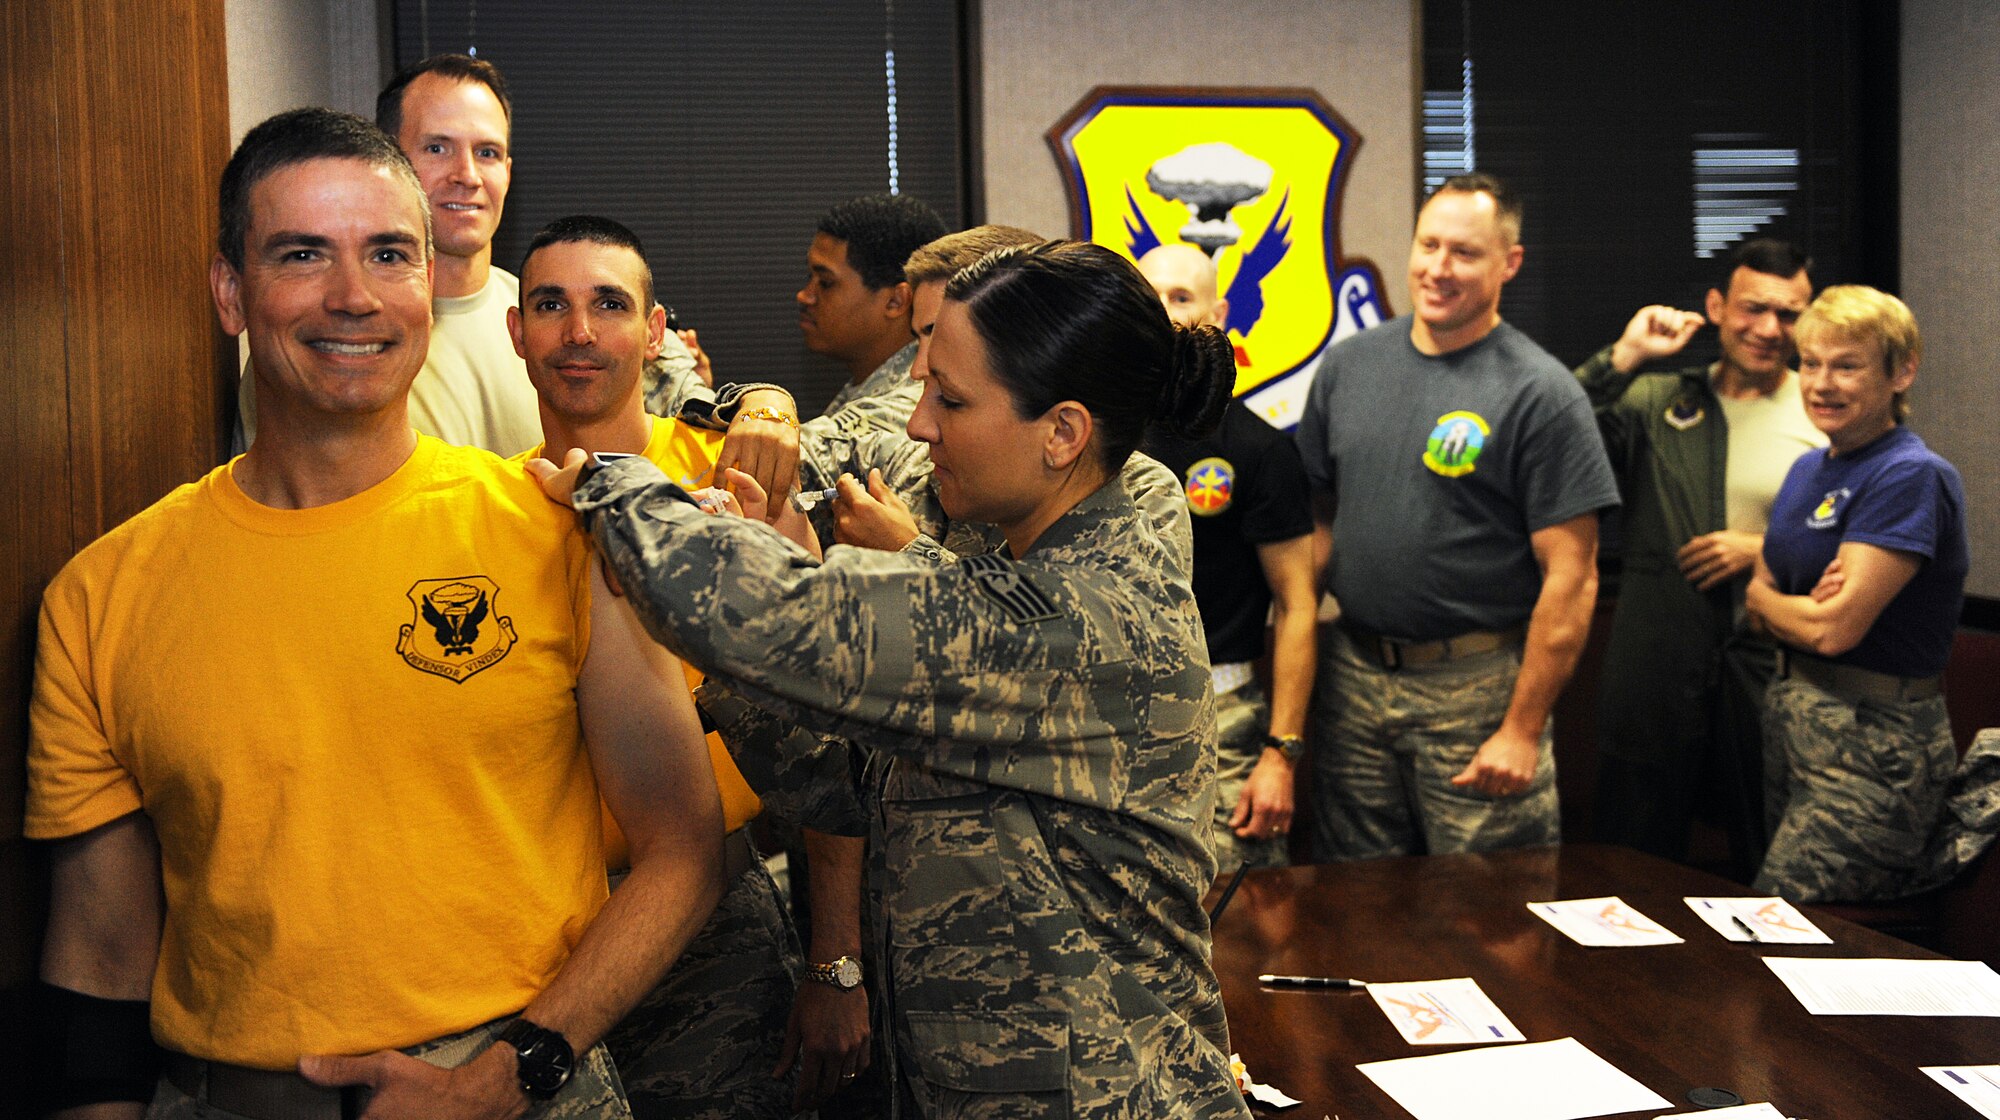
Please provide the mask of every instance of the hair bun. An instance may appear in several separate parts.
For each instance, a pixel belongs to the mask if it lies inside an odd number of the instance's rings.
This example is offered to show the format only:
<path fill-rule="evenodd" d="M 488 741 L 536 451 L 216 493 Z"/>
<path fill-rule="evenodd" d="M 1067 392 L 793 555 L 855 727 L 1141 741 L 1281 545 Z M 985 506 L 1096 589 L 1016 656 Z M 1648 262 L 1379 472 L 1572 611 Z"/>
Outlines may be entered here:
<path fill-rule="evenodd" d="M 1233 392 L 1236 375 L 1233 349 L 1222 329 L 1207 325 L 1184 329 L 1175 327 L 1169 375 L 1162 386 L 1156 423 L 1165 430 L 1184 439 L 1199 439 L 1215 431 Z"/>

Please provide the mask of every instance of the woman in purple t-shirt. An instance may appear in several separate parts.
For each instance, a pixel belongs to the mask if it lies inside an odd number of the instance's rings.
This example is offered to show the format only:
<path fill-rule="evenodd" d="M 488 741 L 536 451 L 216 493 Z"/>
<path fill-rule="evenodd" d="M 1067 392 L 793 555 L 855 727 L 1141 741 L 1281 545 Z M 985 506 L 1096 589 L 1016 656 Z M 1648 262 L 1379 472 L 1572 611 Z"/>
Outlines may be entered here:
<path fill-rule="evenodd" d="M 1764 700 L 1764 801 L 1778 823 L 1754 886 L 1806 902 L 1882 900 L 1912 893 L 1957 757 L 1939 683 L 1967 584 L 1966 499 L 1957 472 L 1902 423 L 1924 344 L 1908 305 L 1873 288 L 1842 286 L 1824 291 L 1798 321 L 1798 378 L 1808 417 L 1833 446 L 1801 455 L 1778 492 L 1757 573 L 1746 593 L 1747 610 L 1785 645 L 1781 671 Z"/>
<path fill-rule="evenodd" d="M 1821 293 L 1797 324 L 1801 393 L 1810 420 L 1831 440 L 1829 449 L 1809 451 L 1793 465 L 1775 501 L 1761 561 L 1745 595 L 1748 612 L 1783 644 L 1780 674 L 1765 697 L 1766 804 L 1777 827 L 1754 886 L 1803 901 L 1874 901 L 1910 894 L 1957 758 L 1939 684 L 1960 610 L 1969 558 L 1959 474 L 1902 423 L 1922 351 L 1914 316 L 1900 300 L 1871 288 L 1839 285 Z"/>

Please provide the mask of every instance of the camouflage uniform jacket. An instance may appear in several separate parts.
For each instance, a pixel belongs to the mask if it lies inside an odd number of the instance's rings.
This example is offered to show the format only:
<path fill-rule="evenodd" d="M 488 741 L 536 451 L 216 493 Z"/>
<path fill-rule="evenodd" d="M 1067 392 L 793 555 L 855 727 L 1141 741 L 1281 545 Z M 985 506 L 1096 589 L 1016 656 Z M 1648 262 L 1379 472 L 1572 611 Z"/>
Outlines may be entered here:
<path fill-rule="evenodd" d="M 820 566 L 754 522 L 702 516 L 644 462 L 607 466 L 580 486 L 576 502 L 652 634 L 746 700 L 711 710 L 735 750 L 744 722 L 783 720 L 813 733 L 784 737 L 797 754 L 745 751 L 740 764 L 759 791 L 801 780 L 853 784 L 859 767 L 839 738 L 868 741 L 888 764 L 868 768 L 883 937 L 897 1080 L 922 1111 L 974 1116 L 1248 1117 L 1227 1067 L 1227 1030 L 1200 900 L 1215 873 L 1205 834 L 1213 800 L 1214 732 L 1202 635 L 1192 593 L 1122 487 L 1105 486 L 1056 521 L 1020 561 L 994 555 L 941 565 L 896 554 L 835 547 Z"/>

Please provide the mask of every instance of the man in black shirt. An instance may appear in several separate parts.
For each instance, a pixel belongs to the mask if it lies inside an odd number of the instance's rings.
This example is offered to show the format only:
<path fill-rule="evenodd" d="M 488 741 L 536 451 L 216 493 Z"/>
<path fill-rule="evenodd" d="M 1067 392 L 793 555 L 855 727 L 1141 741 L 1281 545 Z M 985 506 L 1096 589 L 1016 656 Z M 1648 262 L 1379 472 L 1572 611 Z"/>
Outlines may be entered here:
<path fill-rule="evenodd" d="M 1218 796 L 1212 838 L 1222 872 L 1241 865 L 1272 866 L 1287 863 L 1285 842 L 1293 814 L 1293 769 L 1303 750 L 1304 725 L 1316 663 L 1315 600 L 1309 510 L 1299 499 L 1305 492 L 1305 472 L 1293 442 L 1233 400 L 1217 432 L 1199 442 L 1160 438 L 1146 449 L 1183 479 L 1194 534 L 1194 585 L 1213 669 L 1218 733 Z M 1179 244 L 1158 247 L 1141 258 L 1139 268 L 1160 294 L 1171 317 L 1182 326 L 1223 324 L 1228 303 L 1218 298 L 1215 264 L 1197 248 Z M 1264 653 L 1267 615 L 1274 629 L 1269 700 L 1253 676 L 1252 663 Z"/>

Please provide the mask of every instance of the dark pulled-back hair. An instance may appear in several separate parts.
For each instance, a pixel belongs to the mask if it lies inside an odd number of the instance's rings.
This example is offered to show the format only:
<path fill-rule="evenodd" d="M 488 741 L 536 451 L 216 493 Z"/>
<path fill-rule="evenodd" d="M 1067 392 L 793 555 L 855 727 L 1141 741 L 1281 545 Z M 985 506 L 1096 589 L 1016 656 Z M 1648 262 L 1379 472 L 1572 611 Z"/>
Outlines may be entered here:
<path fill-rule="evenodd" d="M 413 191 L 423 216 L 426 258 L 431 254 L 431 215 L 414 169 L 395 141 L 377 126 L 355 115 L 313 106 L 277 114 L 249 130 L 222 172 L 219 189 L 218 251 L 239 272 L 244 266 L 249 220 L 249 197 L 254 186 L 272 173 L 292 165 L 318 159 L 350 159 L 389 169 Z"/>
<path fill-rule="evenodd" d="M 880 290 L 904 281 L 904 264 L 914 251 L 948 233 L 945 223 L 930 207 L 913 197 L 901 194 L 864 196 L 836 204 L 819 219 L 815 231 L 845 242 L 848 262 L 870 290 Z"/>
<path fill-rule="evenodd" d="M 426 74 L 435 74 L 447 79 L 476 82 L 486 86 L 495 94 L 511 132 L 511 102 L 504 77 L 491 62 L 460 53 L 441 53 L 413 63 L 397 73 L 378 95 L 375 108 L 376 123 L 393 138 L 399 136 L 403 115 L 404 91 L 414 80 Z"/>
<path fill-rule="evenodd" d="M 1233 350 L 1222 331 L 1214 327 L 1176 328 L 1150 285 L 1129 260 L 1098 244 L 1049 240 L 1033 246 L 996 250 L 956 274 L 947 284 L 945 298 L 964 304 L 984 345 L 990 370 L 1007 388 L 1018 417 L 1037 417 L 1061 401 L 1074 400 L 1091 412 L 1104 467 L 1112 474 L 1122 467 L 1152 424 L 1183 438 L 1199 438 L 1217 427 L 1235 381 Z"/>
<path fill-rule="evenodd" d="M 654 302 L 654 279 L 639 237 L 626 226 L 610 219 L 592 215 L 574 215 L 553 220 L 535 234 L 522 258 L 517 276 L 526 276 L 528 262 L 538 251 L 552 244 L 583 242 L 631 249 L 641 263 L 643 311 L 649 312 Z"/>
<path fill-rule="evenodd" d="M 1812 265 L 1811 258 L 1791 242 L 1772 238 L 1759 238 L 1744 242 L 1729 255 L 1715 285 L 1717 291 L 1727 294 L 1734 275 L 1738 268 L 1746 268 L 1756 272 L 1789 279 L 1803 271 L 1809 272 Z"/>

